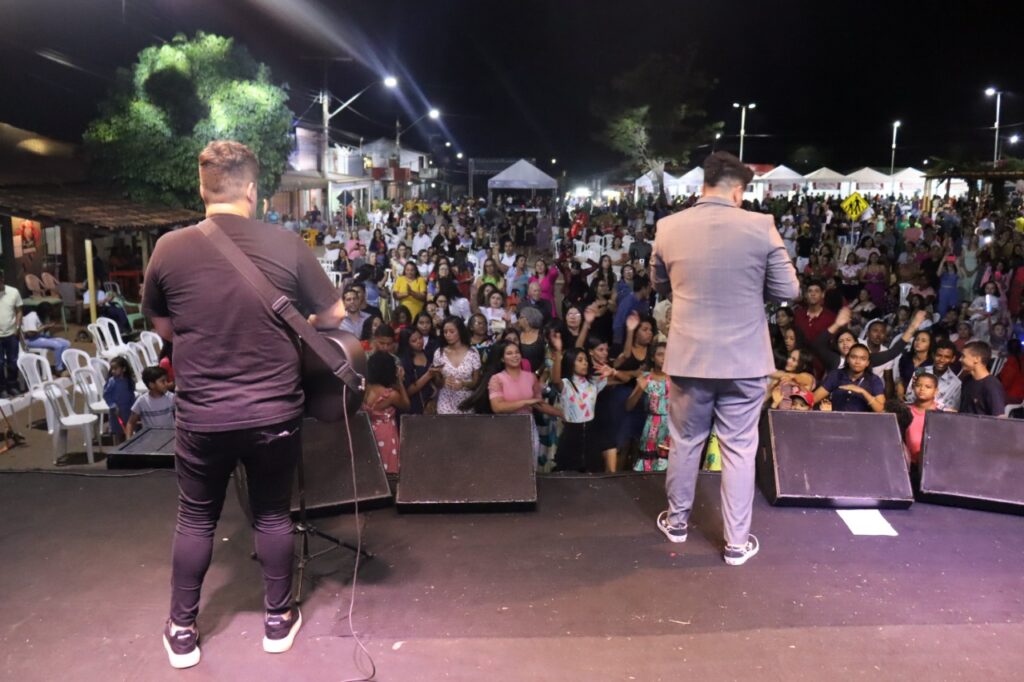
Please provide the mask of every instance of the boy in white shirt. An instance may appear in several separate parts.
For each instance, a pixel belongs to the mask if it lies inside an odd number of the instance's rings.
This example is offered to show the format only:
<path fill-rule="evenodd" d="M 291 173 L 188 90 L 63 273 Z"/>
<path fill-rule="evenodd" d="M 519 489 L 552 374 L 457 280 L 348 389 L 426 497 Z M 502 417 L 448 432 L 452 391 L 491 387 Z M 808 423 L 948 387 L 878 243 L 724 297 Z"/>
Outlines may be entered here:
<path fill-rule="evenodd" d="M 140 421 L 147 428 L 158 428 L 171 429 L 175 428 L 175 416 L 174 393 L 168 390 L 168 375 L 166 370 L 161 367 L 147 367 L 142 374 L 142 381 L 148 387 L 148 392 L 137 399 L 131 409 L 131 415 L 125 427 L 126 437 L 131 438 Z"/>

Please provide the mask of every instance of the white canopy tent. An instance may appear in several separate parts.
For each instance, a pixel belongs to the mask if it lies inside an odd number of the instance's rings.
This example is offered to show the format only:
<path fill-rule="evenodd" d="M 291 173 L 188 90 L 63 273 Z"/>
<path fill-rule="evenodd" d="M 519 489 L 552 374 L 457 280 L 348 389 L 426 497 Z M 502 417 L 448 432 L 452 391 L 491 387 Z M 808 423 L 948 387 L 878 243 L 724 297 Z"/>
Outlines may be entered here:
<path fill-rule="evenodd" d="M 671 183 L 668 180 L 668 174 L 666 174 L 666 191 L 672 195 L 687 195 L 696 194 L 700 192 L 703 186 L 704 178 L 704 172 L 702 167 L 698 166 L 678 177 L 673 177 Z"/>
<path fill-rule="evenodd" d="M 891 176 L 884 174 L 869 167 L 864 167 L 848 175 L 847 181 L 851 186 L 848 193 L 852 193 L 852 191 L 868 191 L 881 192 L 888 189 L 892 181 Z"/>
<path fill-rule="evenodd" d="M 912 195 L 916 193 L 923 192 L 925 184 L 925 176 L 924 172 L 912 167 L 908 167 L 893 174 L 892 178 L 893 190 L 895 194 Z"/>
<path fill-rule="evenodd" d="M 770 193 L 777 194 L 795 192 L 805 184 L 805 179 L 803 175 L 781 164 L 763 175 L 755 176 L 752 181 L 755 187 L 755 193 L 760 194 L 762 198 L 766 194 Z"/>
<path fill-rule="evenodd" d="M 814 191 L 837 192 L 841 190 L 843 183 L 849 182 L 849 177 L 827 167 L 823 167 L 804 176 L 809 188 Z"/>
<path fill-rule="evenodd" d="M 539 190 L 558 190 L 558 182 L 553 178 L 537 168 L 525 159 L 521 159 L 488 180 L 488 204 L 491 204 L 491 194 L 493 190 L 511 189 L 530 190 L 532 194 Z"/>
<path fill-rule="evenodd" d="M 652 170 L 637 178 L 634 184 L 635 189 L 637 193 L 653 194 L 656 190 L 656 184 L 658 180 L 658 176 L 656 172 Z"/>

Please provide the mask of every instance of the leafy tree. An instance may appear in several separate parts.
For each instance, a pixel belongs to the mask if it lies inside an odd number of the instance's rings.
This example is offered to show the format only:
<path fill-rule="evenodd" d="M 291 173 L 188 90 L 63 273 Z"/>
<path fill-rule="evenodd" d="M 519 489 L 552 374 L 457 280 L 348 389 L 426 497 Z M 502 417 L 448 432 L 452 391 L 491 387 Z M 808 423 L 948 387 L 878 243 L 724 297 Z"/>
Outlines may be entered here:
<path fill-rule="evenodd" d="M 717 82 L 705 75 L 696 65 L 696 52 L 692 50 L 685 56 L 653 54 L 612 80 L 609 88 L 594 101 L 592 109 L 603 125 L 596 139 L 624 156 L 629 170 L 639 173 L 654 171 L 660 180 L 666 165 L 685 166 L 694 147 L 712 142 L 715 132 L 722 130 L 723 122 L 710 122 L 703 104 Z"/>
<path fill-rule="evenodd" d="M 229 38 L 198 32 L 193 39 L 179 34 L 169 43 L 143 49 L 132 69 L 120 69 L 108 99 L 100 106 L 100 116 L 90 124 L 83 137 L 96 175 L 121 186 L 132 199 L 198 209 L 202 203 L 198 192 L 197 155 L 210 140 L 232 138 L 249 146 L 261 163 L 259 195 L 268 197 L 277 189 L 292 143 L 290 137 L 293 114 L 286 105 L 287 92 L 272 83 L 268 67 L 255 61 L 246 49 Z"/>

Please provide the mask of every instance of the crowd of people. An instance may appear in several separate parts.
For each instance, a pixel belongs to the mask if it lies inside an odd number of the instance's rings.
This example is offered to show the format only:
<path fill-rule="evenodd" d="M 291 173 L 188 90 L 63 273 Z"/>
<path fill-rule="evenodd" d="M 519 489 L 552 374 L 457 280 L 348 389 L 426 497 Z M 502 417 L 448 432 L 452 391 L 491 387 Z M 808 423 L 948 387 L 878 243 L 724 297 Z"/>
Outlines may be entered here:
<path fill-rule="evenodd" d="M 667 199 L 651 196 L 602 206 L 541 201 L 518 205 L 500 198 L 493 207 L 471 201 L 398 204 L 372 212 L 361 229 L 323 225 L 324 259 L 341 277 L 347 315 L 341 327 L 359 337 L 371 355 L 386 354 L 393 362 L 372 361 L 365 409 L 373 421 L 388 471 L 400 469 L 398 428 L 400 414 L 530 413 L 539 467 L 583 471 L 664 471 L 669 443 L 664 425 L 667 386 L 661 364 L 672 303 L 654 295 L 647 274 L 657 220 L 692 205 L 697 197 Z M 924 411 L 935 409 L 1001 416 L 1006 405 L 1024 401 L 1020 346 L 1024 333 L 1024 219 L 1020 195 L 1014 194 L 1000 215 L 985 198 L 934 201 L 929 213 L 919 199 L 876 196 L 857 221 L 844 215 L 838 198 L 802 194 L 752 203 L 749 209 L 772 214 L 803 285 L 800 301 L 766 308 L 777 369 L 765 397 L 765 409 L 897 412 L 908 438 L 908 457 L 918 459 Z M 602 241 L 599 249 L 582 251 L 574 242 Z"/>

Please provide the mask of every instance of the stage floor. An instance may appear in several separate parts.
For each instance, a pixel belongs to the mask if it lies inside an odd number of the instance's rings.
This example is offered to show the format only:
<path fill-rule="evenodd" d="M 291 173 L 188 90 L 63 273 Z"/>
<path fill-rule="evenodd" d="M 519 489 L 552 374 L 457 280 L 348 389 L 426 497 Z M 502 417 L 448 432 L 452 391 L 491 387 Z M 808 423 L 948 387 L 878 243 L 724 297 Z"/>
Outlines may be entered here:
<path fill-rule="evenodd" d="M 391 507 L 365 514 L 365 542 L 377 557 L 361 565 L 354 623 L 376 662 L 380 681 L 487 680 L 847 680 L 1018 680 L 1024 678 L 1024 520 L 1020 517 L 919 504 L 906 511 L 883 511 L 899 537 L 854 537 L 834 511 L 772 508 L 757 494 L 753 529 L 762 541 L 761 553 L 744 567 L 728 567 L 720 560 L 717 476 L 703 474 L 689 542 L 672 546 L 653 526 L 665 500 L 659 475 L 541 479 L 538 511 L 503 514 L 400 515 Z M 174 521 L 175 483 L 170 471 L 123 478 L 86 478 L 60 474 L 0 474 L 0 548 L 2 680 L 183 680 L 338 681 L 360 675 L 346 621 L 352 556 L 338 551 L 312 564 L 317 580 L 304 607 L 305 625 L 291 653 L 275 657 L 261 652 L 261 582 L 244 517 L 231 496 L 221 523 L 200 614 L 203 660 L 193 670 L 173 671 L 159 640 L 168 602 L 169 550 Z M 321 529 L 353 540 L 351 515 L 319 519 Z"/>

